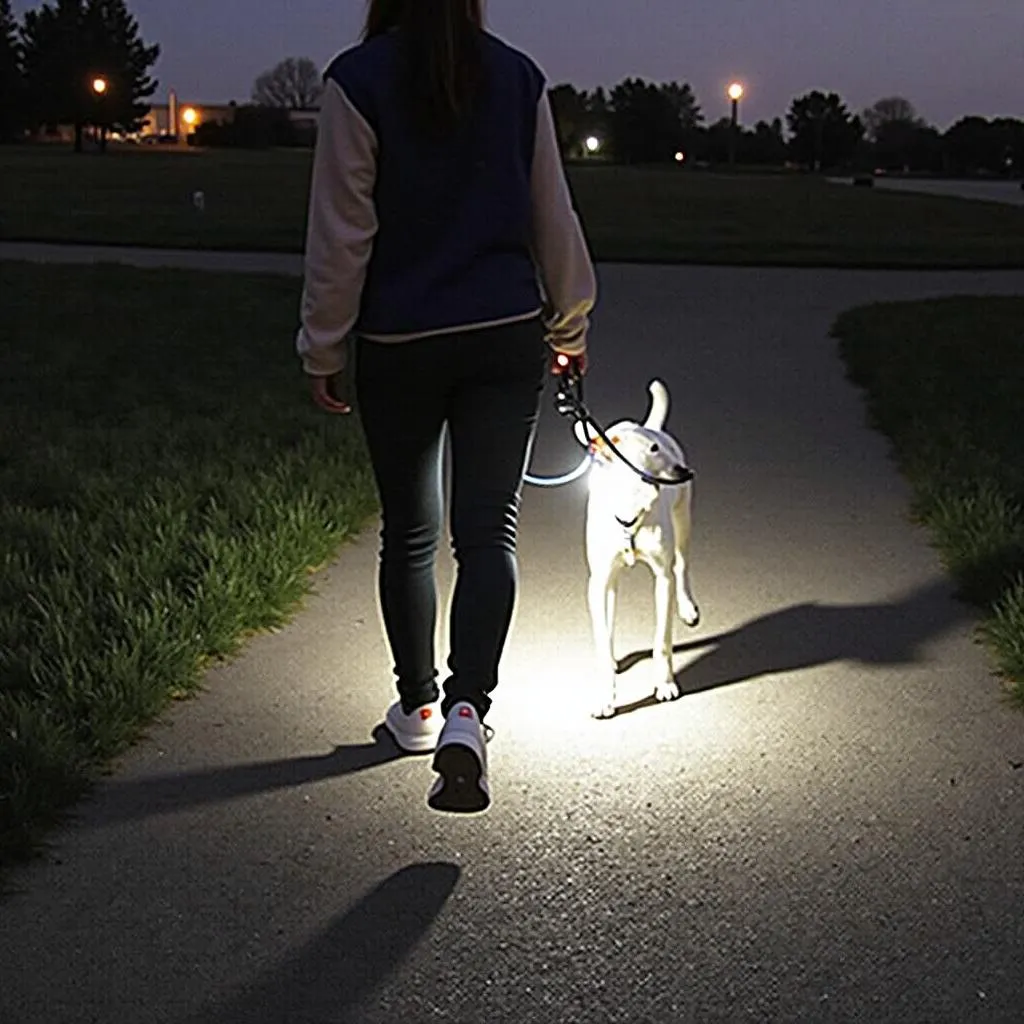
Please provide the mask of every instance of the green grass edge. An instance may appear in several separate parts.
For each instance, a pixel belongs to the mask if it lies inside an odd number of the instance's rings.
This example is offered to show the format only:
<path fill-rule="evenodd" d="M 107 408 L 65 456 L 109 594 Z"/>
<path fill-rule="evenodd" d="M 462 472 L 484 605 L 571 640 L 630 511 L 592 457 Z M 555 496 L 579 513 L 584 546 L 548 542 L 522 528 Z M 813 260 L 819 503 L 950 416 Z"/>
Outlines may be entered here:
<path fill-rule="evenodd" d="M 949 439 L 949 431 L 956 428 L 955 413 L 950 418 L 909 415 L 886 396 L 886 386 L 897 379 L 898 370 L 886 383 L 884 366 L 869 353 L 871 336 L 887 318 L 912 316 L 925 310 L 954 311 L 1013 302 L 1024 306 L 1024 296 L 965 296 L 871 303 L 845 310 L 834 322 L 829 335 L 835 340 L 849 380 L 862 393 L 868 425 L 887 438 L 894 464 L 911 486 L 912 499 L 907 512 L 910 522 L 927 530 L 931 544 L 957 589 L 957 597 L 981 612 L 975 637 L 987 648 L 1007 704 L 1024 712 L 1024 513 L 1018 488 L 1008 486 L 997 455 L 979 448 L 969 439 L 946 446 L 935 438 Z M 974 461 L 967 481 L 954 471 L 966 457 Z"/>
<path fill-rule="evenodd" d="M 375 506 L 349 526 L 324 539 L 325 556 L 307 560 L 293 566 L 299 584 L 282 582 L 276 592 L 267 593 L 264 607 L 241 622 L 216 654 L 203 654 L 200 641 L 184 656 L 192 661 L 191 670 L 181 676 L 166 679 L 160 698 L 128 725 L 113 743 L 96 751 L 94 755 L 76 765 L 72 773 L 47 786 L 41 796 L 39 813 L 17 823 L 0 838 L 0 896 L 10 889 L 10 870 L 46 853 L 53 845 L 55 828 L 72 822 L 81 800 L 91 794 L 99 782 L 117 771 L 117 761 L 133 747 L 150 736 L 152 730 L 177 703 L 202 695 L 210 671 L 244 656 L 248 643 L 256 637 L 276 633 L 294 621 L 315 594 L 317 577 L 351 544 L 359 540 L 379 514 Z"/>
<path fill-rule="evenodd" d="M 250 528 L 261 528 L 272 556 L 245 557 L 246 533 L 223 533 L 224 525 L 239 526 L 237 514 L 217 505 L 217 489 L 187 517 L 175 499 L 173 463 L 138 494 L 127 493 L 122 504 L 130 519 L 108 564 L 121 569 L 136 549 L 140 525 L 184 523 L 229 544 L 205 544 L 209 537 L 192 535 L 211 556 L 197 577 L 196 608 L 162 638 L 163 615 L 182 611 L 183 594 L 169 596 L 160 586 L 140 593 L 137 580 L 131 580 L 132 603 L 118 607 L 138 628 L 142 651 L 115 649 L 99 668 L 131 672 L 138 663 L 142 676 L 138 689 L 101 716 L 101 734 L 87 736 L 59 721 L 51 732 L 41 727 L 31 703 L 17 695 L 23 661 L 47 669 L 64 667 L 61 651 L 0 648 L 0 671 L 15 670 L 5 749 L 0 754 L 15 771 L 5 776 L 0 799 L 9 802 L 0 818 L 0 894 L 12 891 L 12 870 L 47 852 L 58 839 L 55 829 L 74 820 L 80 801 L 117 768 L 118 759 L 143 740 L 177 702 L 202 694 L 211 669 L 241 657 L 252 638 L 276 632 L 291 623 L 315 593 L 318 575 L 379 518 L 379 502 L 357 414 L 339 423 L 312 409 L 296 370 L 296 382 L 286 376 L 281 386 L 303 411 L 253 484 L 263 513 Z M 50 539 L 36 554 L 18 553 L 17 542 L 0 555 L 8 598 L 26 580 L 40 578 L 54 557 L 66 560 L 66 541 L 88 532 L 89 501 L 110 501 L 107 477 L 102 473 L 88 481 L 94 493 L 82 492 L 84 504 L 65 516 L 56 506 L 25 507 L 16 495 L 0 495 L 0 525 Z M 167 271 L 107 265 L 41 267 L 29 262 L 0 261 L 6 284 L 14 286 L 18 274 L 74 279 L 91 296 L 94 282 L 117 274 L 136 286 L 116 297 L 118 308 L 130 310 L 132 302 L 148 310 L 154 297 L 143 285 L 161 280 L 175 298 L 187 283 L 203 278 L 238 291 L 277 284 L 288 291 L 287 302 L 272 299 L 289 325 L 298 284 L 286 275 L 217 275 L 199 271 Z M 27 591 L 34 616 L 53 615 L 52 594 Z M 51 481 L 45 473 L 25 480 L 25 486 L 64 487 L 59 474 Z M 18 377 L 19 361 L 31 364 L 35 355 L 26 351 L 11 355 L 12 381 Z M 0 622 L 7 626 L 23 612 L 0 601 Z M 77 491 L 73 450 L 51 468 L 69 469 Z M 198 314 L 182 308 L 184 337 Z M 60 301 L 37 315 L 60 319 Z M 333 459 L 316 461 L 327 443 Z M 339 467 L 345 471 L 344 491 L 338 491 Z M 99 305 L 112 301 L 97 291 Z M 292 356 L 282 354 L 277 363 L 286 364 Z"/>

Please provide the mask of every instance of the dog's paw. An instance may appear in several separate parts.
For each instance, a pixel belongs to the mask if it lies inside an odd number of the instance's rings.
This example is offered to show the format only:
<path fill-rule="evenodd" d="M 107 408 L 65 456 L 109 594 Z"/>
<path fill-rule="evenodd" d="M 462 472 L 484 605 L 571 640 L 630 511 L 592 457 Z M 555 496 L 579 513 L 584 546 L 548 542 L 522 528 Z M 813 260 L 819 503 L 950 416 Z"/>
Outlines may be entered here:
<path fill-rule="evenodd" d="M 686 625 L 692 628 L 697 626 L 700 622 L 701 618 L 701 614 L 697 605 L 691 601 L 680 603 L 679 612 L 679 616 Z"/>
<path fill-rule="evenodd" d="M 666 702 L 673 701 L 679 698 L 680 694 L 680 690 L 678 684 L 673 681 L 666 681 L 658 684 L 655 690 L 655 697 L 660 702 Z"/>
<path fill-rule="evenodd" d="M 616 716 L 617 710 L 614 703 L 609 702 L 594 707 L 591 711 L 591 717 L 598 720 L 605 720 L 610 719 Z"/>

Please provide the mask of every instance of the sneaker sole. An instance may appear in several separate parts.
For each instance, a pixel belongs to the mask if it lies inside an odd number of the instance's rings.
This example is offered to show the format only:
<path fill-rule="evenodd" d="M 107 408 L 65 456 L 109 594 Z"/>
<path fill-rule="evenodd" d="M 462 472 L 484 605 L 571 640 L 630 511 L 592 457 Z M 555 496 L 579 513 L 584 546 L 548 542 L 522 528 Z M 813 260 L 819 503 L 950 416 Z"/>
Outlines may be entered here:
<path fill-rule="evenodd" d="M 437 793 L 428 797 L 428 805 L 435 810 L 456 813 L 478 813 L 487 809 L 490 804 L 490 795 L 481 787 L 482 766 L 475 753 L 469 747 L 456 743 L 450 743 L 437 750 L 432 767 L 442 778 L 444 784 Z"/>

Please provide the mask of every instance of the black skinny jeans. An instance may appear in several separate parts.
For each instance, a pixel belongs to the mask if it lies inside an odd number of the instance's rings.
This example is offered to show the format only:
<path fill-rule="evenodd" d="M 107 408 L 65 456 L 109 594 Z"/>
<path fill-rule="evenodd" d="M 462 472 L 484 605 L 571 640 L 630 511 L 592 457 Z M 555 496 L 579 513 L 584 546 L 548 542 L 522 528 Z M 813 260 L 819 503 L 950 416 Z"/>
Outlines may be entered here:
<path fill-rule="evenodd" d="M 471 701 L 483 719 L 498 681 L 498 668 L 511 623 L 518 583 L 517 538 L 523 475 L 529 463 L 550 356 L 540 319 L 392 344 L 358 339 L 355 379 L 358 405 L 382 505 L 383 521 L 378 585 L 381 608 L 403 709 L 409 712 L 440 697 L 435 660 L 437 601 L 435 561 L 444 520 L 443 457 L 446 425 L 451 446 L 451 532 L 457 571 L 451 610 L 449 676 L 444 684 L 444 714 L 458 701 Z"/>

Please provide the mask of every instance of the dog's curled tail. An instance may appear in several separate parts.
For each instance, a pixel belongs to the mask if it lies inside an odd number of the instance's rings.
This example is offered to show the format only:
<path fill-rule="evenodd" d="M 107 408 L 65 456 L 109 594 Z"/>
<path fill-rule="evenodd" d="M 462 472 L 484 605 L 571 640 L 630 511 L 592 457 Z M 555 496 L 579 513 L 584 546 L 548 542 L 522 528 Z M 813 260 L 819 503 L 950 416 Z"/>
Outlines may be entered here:
<path fill-rule="evenodd" d="M 643 425 L 647 429 L 662 431 L 668 418 L 669 406 L 669 396 L 667 388 L 662 381 L 655 379 L 649 384 L 649 390 L 651 397 L 651 403 L 646 420 Z"/>

